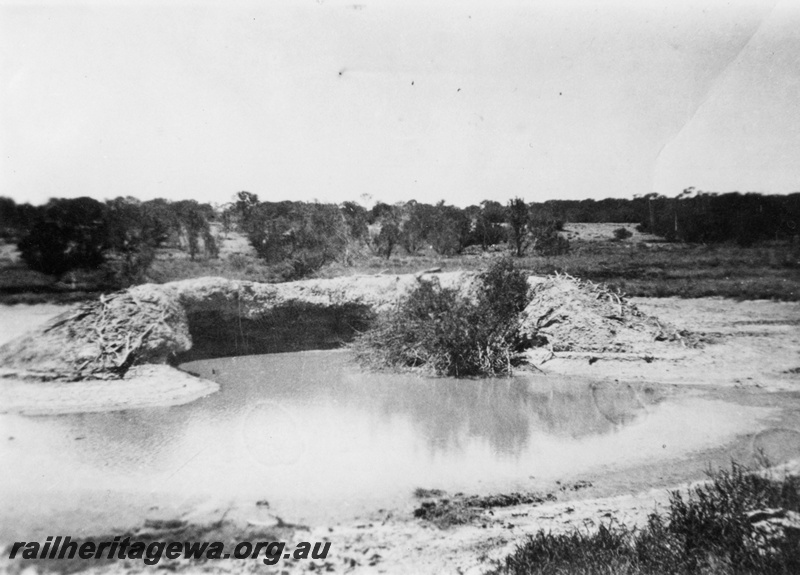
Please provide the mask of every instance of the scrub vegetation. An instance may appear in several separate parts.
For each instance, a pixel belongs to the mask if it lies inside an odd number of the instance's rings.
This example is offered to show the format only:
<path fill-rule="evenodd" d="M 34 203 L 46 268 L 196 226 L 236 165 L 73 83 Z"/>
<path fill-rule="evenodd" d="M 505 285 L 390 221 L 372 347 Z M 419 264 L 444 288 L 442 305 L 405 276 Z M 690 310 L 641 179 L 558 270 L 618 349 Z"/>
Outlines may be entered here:
<path fill-rule="evenodd" d="M 731 470 L 721 470 L 712 474 L 710 480 L 684 495 L 677 491 L 671 493 L 668 508 L 662 513 L 653 513 L 643 528 L 632 528 L 611 522 L 592 532 L 577 529 L 562 535 L 541 531 L 532 536 L 497 568 L 493 575 L 574 574 L 628 574 L 632 575 L 695 574 L 787 574 L 800 572 L 800 525 L 787 526 L 785 519 L 800 511 L 800 478 L 793 475 L 774 480 L 733 463 Z"/>
<path fill-rule="evenodd" d="M 75 301 L 146 282 L 158 283 L 212 275 L 234 279 L 273 282 L 361 273 L 414 273 L 433 266 L 448 270 L 483 270 L 491 260 L 513 255 L 518 268 L 534 274 L 568 273 L 577 278 L 606 283 L 633 296 L 725 297 L 800 300 L 800 229 L 800 192 L 784 196 L 703 192 L 689 188 L 674 198 L 650 195 L 627 200 L 617 199 L 528 203 L 517 197 L 505 203 L 489 200 L 465 208 L 411 201 L 391 205 L 379 202 L 369 209 L 354 202 L 338 204 L 261 201 L 257 195 L 242 190 L 226 204 L 210 205 L 194 201 L 140 200 L 128 196 L 102 202 L 90 198 L 54 199 L 39 207 L 0 197 L 0 302 Z M 582 234 L 592 225 L 604 230 L 602 234 Z"/>
<path fill-rule="evenodd" d="M 473 293 L 466 293 L 462 290 L 441 287 L 436 279 L 424 280 L 393 310 L 379 317 L 372 328 L 360 335 L 353 346 L 358 360 L 365 366 L 376 369 L 418 368 L 437 375 L 447 375 L 459 377 L 480 375 L 487 376 L 510 374 L 513 368 L 521 362 L 520 353 L 532 343 L 520 333 L 520 314 L 528 303 L 528 286 L 525 274 L 516 269 L 512 261 L 506 258 L 497 261 L 484 273 L 479 275 Z"/>

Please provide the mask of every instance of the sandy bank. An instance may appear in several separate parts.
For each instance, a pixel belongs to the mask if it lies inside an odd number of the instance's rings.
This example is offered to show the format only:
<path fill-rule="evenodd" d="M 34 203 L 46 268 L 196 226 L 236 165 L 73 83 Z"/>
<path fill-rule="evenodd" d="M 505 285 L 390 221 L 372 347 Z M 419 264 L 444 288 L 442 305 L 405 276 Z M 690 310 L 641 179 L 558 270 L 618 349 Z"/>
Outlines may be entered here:
<path fill-rule="evenodd" d="M 53 381 L 49 382 L 29 381 L 18 378 L 16 370 L 0 368 L 0 413 L 15 413 L 29 415 L 49 415 L 71 413 L 112 411 L 147 407 L 181 405 L 215 392 L 219 388 L 216 383 L 200 379 L 165 365 L 137 366 L 111 385 L 105 380 L 87 380 L 76 382 Z M 9 306 L 0 306 L 0 345 L 46 325 L 54 319 L 64 314 L 69 315 L 78 306 L 51 304 L 18 304 Z"/>
<path fill-rule="evenodd" d="M 87 380 L 76 382 L 31 382 L 9 377 L 0 377 L 0 413 L 17 413 L 27 415 L 54 415 L 58 414 L 98 412 L 185 404 L 215 392 L 220 388 L 216 383 L 195 377 L 169 366 L 148 365 L 134 368 L 128 372 L 124 378 L 110 383 L 104 380 Z"/>
<path fill-rule="evenodd" d="M 764 300 L 738 301 L 721 298 L 680 299 L 676 298 L 636 298 L 632 301 L 644 312 L 681 329 L 690 331 L 703 339 L 704 345 L 698 348 L 683 346 L 642 346 L 635 353 L 563 352 L 549 355 L 533 352 L 533 359 L 544 372 L 623 381 L 738 387 L 778 391 L 800 391 L 800 304 L 793 302 L 776 302 Z"/>

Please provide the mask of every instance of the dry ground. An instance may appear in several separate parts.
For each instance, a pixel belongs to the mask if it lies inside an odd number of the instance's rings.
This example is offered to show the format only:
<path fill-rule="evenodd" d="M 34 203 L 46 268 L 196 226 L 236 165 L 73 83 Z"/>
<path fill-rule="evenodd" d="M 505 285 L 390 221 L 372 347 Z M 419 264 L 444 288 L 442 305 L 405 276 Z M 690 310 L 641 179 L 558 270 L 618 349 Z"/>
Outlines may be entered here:
<path fill-rule="evenodd" d="M 620 228 L 628 230 L 633 235 L 624 241 L 628 243 L 653 242 L 659 243 L 663 242 L 663 238 L 655 235 L 637 231 L 637 224 L 625 223 L 565 223 L 563 235 L 570 241 L 577 241 L 590 243 L 610 241 L 614 239 L 614 231 Z"/>
<path fill-rule="evenodd" d="M 710 343 L 699 349 L 678 349 L 665 353 L 654 348 L 651 352 L 635 355 L 562 353 L 541 366 L 544 370 L 559 373 L 673 384 L 690 384 L 763 388 L 767 390 L 800 390 L 800 304 L 793 302 L 777 302 L 762 300 L 737 301 L 724 298 L 631 298 L 633 302 L 644 312 L 674 325 L 702 335 Z"/>

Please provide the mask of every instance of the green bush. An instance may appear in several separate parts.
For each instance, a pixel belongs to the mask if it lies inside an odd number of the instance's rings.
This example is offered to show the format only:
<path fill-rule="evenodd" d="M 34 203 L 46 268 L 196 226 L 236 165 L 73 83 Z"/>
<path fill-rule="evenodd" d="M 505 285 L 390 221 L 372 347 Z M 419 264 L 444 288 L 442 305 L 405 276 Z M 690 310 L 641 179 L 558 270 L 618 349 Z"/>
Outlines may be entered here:
<path fill-rule="evenodd" d="M 528 302 L 526 277 L 506 258 L 494 264 L 488 271 L 480 275 L 475 296 L 465 296 L 455 289 L 442 288 L 436 280 L 422 281 L 394 311 L 379 317 L 372 329 L 360 335 L 354 345 L 356 356 L 362 363 L 373 368 L 419 368 L 438 375 L 462 376 L 511 374 L 512 368 L 520 363 L 520 352 L 531 343 L 519 334 L 519 315 Z"/>

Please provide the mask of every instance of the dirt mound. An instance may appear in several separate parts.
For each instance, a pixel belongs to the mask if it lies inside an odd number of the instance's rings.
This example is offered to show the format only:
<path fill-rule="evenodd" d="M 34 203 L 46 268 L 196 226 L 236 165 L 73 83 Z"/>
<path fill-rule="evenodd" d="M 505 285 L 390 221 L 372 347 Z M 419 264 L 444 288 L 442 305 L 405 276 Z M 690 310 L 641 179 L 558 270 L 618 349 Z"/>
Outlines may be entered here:
<path fill-rule="evenodd" d="M 71 381 L 91 379 L 119 379 L 132 366 L 142 364 L 162 364 L 193 347 L 193 334 L 199 341 L 199 351 L 203 352 L 203 335 L 235 322 L 238 334 L 243 336 L 247 320 L 254 320 L 259 337 L 268 341 L 298 338 L 313 340 L 316 332 L 323 332 L 317 339 L 326 342 L 325 326 L 354 323 L 390 305 L 420 281 L 420 274 L 399 276 L 359 276 L 269 284 L 213 278 L 200 278 L 161 285 L 146 284 L 105 296 L 72 309 L 45 325 L 0 347 L 1 376 L 29 379 Z M 463 285 L 468 274 L 454 273 L 441 275 L 443 285 Z M 242 353 L 242 349 L 231 350 L 214 341 L 221 353 Z M 249 353 L 267 352 L 255 346 Z M 236 337 L 226 338 L 236 343 Z"/>
<path fill-rule="evenodd" d="M 0 363 L 12 376 L 65 381 L 121 378 L 132 365 L 161 364 L 193 347 L 193 334 L 202 345 L 204 333 L 235 319 L 237 331 L 241 333 L 247 320 L 257 321 L 258 336 L 283 340 L 295 335 L 308 339 L 313 331 L 337 322 L 349 325 L 357 319 L 388 308 L 423 280 L 418 275 L 397 276 L 357 276 L 276 284 L 261 284 L 213 278 L 203 278 L 162 285 L 142 285 L 80 305 L 29 334 L 0 346 Z M 685 335 L 643 313 L 619 295 L 599 285 L 562 275 L 541 279 L 531 278 L 533 299 L 526 309 L 521 330 L 535 340 L 545 340 L 551 351 L 616 352 L 641 352 L 654 341 L 672 340 L 689 341 Z M 443 287 L 456 287 L 468 294 L 476 274 L 454 272 L 435 276 Z M 329 318 L 319 310 L 332 310 Z"/>
<path fill-rule="evenodd" d="M 535 284 L 532 289 L 532 298 L 525 310 L 522 329 L 532 337 L 545 338 L 551 351 L 606 352 L 640 352 L 656 341 L 688 341 L 689 334 L 677 330 L 642 312 L 622 295 L 600 284 L 578 279 L 565 274 L 557 274 Z"/>
<path fill-rule="evenodd" d="M 171 292 L 150 284 L 103 296 L 98 300 L 85 303 L 59 316 L 44 326 L 25 336 L 0 347 L 0 365 L 21 371 L 23 376 L 74 381 L 86 379 L 113 379 L 122 377 L 129 368 L 135 365 L 151 363 L 165 363 L 171 354 L 188 349 L 191 345 L 185 311 Z"/>

